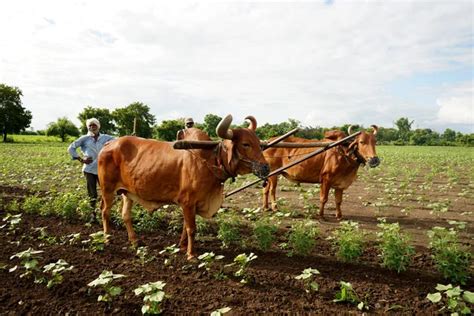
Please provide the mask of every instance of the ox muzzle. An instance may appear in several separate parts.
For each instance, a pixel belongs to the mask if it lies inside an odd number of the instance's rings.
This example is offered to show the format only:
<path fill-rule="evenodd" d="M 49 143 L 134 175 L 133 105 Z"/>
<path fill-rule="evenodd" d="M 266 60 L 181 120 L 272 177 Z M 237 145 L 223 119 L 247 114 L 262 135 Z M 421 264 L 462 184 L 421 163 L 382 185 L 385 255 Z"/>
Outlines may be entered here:
<path fill-rule="evenodd" d="M 263 163 L 252 161 L 251 164 L 252 173 L 254 174 L 258 177 L 262 179 L 266 178 L 270 172 L 270 168 L 268 164 L 267 163 Z"/>
<path fill-rule="evenodd" d="M 369 158 L 367 162 L 369 166 L 369 167 L 373 168 L 377 167 L 380 163 L 380 159 L 376 156 L 374 157 Z"/>

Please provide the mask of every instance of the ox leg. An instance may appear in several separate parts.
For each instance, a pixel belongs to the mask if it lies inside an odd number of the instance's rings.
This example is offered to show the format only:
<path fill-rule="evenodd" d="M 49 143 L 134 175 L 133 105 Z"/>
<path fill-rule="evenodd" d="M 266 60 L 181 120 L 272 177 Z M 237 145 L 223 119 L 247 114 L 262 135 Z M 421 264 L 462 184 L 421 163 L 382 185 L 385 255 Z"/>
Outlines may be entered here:
<path fill-rule="evenodd" d="M 102 194 L 101 207 L 101 214 L 102 218 L 103 230 L 105 234 L 110 234 L 110 211 L 113 205 L 114 199 L 114 193 L 112 192 L 103 192 Z"/>
<path fill-rule="evenodd" d="M 126 227 L 130 243 L 135 247 L 138 245 L 137 240 L 137 238 L 133 228 L 131 211 L 133 206 L 133 201 L 124 194 L 122 194 L 123 205 L 122 208 L 122 218 Z"/>
<path fill-rule="evenodd" d="M 335 194 L 336 212 L 336 217 L 338 220 L 342 219 L 341 204 L 342 204 L 343 194 L 343 190 L 341 189 L 335 189 Z"/>
<path fill-rule="evenodd" d="M 180 241 L 180 250 L 183 252 L 187 252 L 188 240 L 186 226 L 184 219 L 183 221 L 183 227 L 181 236 Z"/>
<path fill-rule="evenodd" d="M 194 259 L 196 257 L 196 253 L 194 247 L 194 242 L 196 230 L 195 216 L 196 216 L 195 212 L 194 207 L 183 207 L 183 211 L 184 219 L 183 227 L 185 227 L 185 229 L 187 237 L 187 259 L 190 260 Z"/>
<path fill-rule="evenodd" d="M 328 200 L 329 190 L 330 192 L 330 186 L 328 182 L 324 181 L 321 182 L 320 193 L 320 205 L 319 216 L 322 218 L 324 218 L 324 207 Z"/>
<path fill-rule="evenodd" d="M 278 206 L 276 200 L 276 191 L 278 180 L 278 176 L 273 176 L 269 178 L 268 179 L 268 184 L 270 197 L 271 205 L 271 209 L 274 211 L 278 211 Z"/>

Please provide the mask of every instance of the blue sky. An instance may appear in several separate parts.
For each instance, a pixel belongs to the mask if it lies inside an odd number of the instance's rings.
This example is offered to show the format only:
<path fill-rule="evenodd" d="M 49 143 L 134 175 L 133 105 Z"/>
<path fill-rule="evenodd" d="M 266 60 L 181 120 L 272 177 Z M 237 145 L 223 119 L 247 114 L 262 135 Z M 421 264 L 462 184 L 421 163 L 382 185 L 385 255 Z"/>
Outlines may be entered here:
<path fill-rule="evenodd" d="M 200 122 L 208 112 L 222 116 L 231 113 L 238 124 L 248 115 L 254 115 L 260 124 L 281 122 L 291 118 L 301 121 L 303 125 L 328 127 L 346 123 L 392 127 L 395 120 L 403 116 L 415 121 L 414 126 L 442 131 L 446 128 L 474 133 L 473 84 L 474 5 L 472 1 L 372 1 L 264 1 L 242 2 L 233 1 L 163 2 L 144 0 L 138 5 L 125 1 L 17 1 L 4 3 L 0 15 L 0 83 L 21 87 L 24 94 L 24 105 L 33 112 L 32 127 L 42 130 L 49 123 L 64 115 L 77 124 L 77 115 L 87 105 L 112 109 L 138 101 L 148 104 L 158 121 L 191 116 Z"/>

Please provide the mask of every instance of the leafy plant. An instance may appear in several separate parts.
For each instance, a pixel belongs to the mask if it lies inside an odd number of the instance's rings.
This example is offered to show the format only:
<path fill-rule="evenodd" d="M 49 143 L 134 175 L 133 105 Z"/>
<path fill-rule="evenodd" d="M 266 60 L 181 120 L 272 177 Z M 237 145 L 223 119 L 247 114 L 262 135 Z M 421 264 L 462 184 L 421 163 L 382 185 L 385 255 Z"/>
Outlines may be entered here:
<path fill-rule="evenodd" d="M 377 236 L 380 243 L 378 247 L 381 252 L 380 256 L 382 257 L 382 266 L 386 267 L 392 270 L 395 270 L 399 273 L 406 270 L 412 259 L 414 252 L 413 246 L 409 245 L 409 237 L 406 235 L 400 232 L 400 228 L 398 223 L 394 223 L 390 224 L 386 223 L 385 219 L 379 219 L 380 222 L 377 226 L 383 230 L 377 233 Z"/>
<path fill-rule="evenodd" d="M 62 283 L 64 278 L 62 274 L 67 271 L 70 271 L 75 267 L 68 264 L 65 260 L 61 259 L 60 258 L 57 262 L 48 264 L 43 267 L 43 272 L 51 274 L 51 279 L 49 279 L 47 284 L 47 288 L 50 288 L 54 286 Z"/>
<path fill-rule="evenodd" d="M 138 257 L 141 264 L 143 266 L 147 263 L 152 261 L 156 258 L 155 257 L 150 255 L 148 249 L 148 247 L 144 246 L 142 246 L 137 248 L 136 255 Z"/>
<path fill-rule="evenodd" d="M 458 240 L 458 235 L 456 229 L 450 228 L 449 230 L 443 227 L 434 227 L 427 232 L 430 241 L 429 246 L 432 250 L 432 256 L 435 262 L 437 269 L 442 273 L 444 277 L 456 283 L 465 284 L 469 278 L 469 268 L 472 257 L 472 255 L 468 248 L 461 245 Z"/>
<path fill-rule="evenodd" d="M 26 250 L 18 253 L 10 257 L 10 260 L 17 258 L 21 260 L 21 265 L 24 267 L 25 271 L 24 273 L 20 275 L 20 278 L 31 275 L 35 275 L 35 283 L 41 283 L 42 279 L 37 276 L 41 272 L 38 266 L 39 261 L 37 261 L 41 258 L 38 254 L 45 252 L 41 250 L 33 250 L 31 247 Z M 15 266 L 8 271 L 13 273 L 19 266 Z"/>
<path fill-rule="evenodd" d="M 298 280 L 303 280 L 306 293 L 308 293 L 315 292 L 319 290 L 319 285 L 318 283 L 314 281 L 315 276 L 320 274 L 320 272 L 316 269 L 310 268 L 308 268 L 303 270 L 302 274 L 299 275 L 294 278 Z"/>
<path fill-rule="evenodd" d="M 75 194 L 68 192 L 57 195 L 52 202 L 52 207 L 55 213 L 60 216 L 70 220 L 75 218 L 79 215 L 78 210 L 82 198 Z"/>
<path fill-rule="evenodd" d="M 22 220 L 22 216 L 21 212 L 20 214 L 13 215 L 9 213 L 3 218 L 3 222 L 7 222 L 4 225 L 0 226 L 0 229 L 6 228 L 9 232 L 10 233 L 15 233 L 17 230 Z"/>
<path fill-rule="evenodd" d="M 435 287 L 438 292 L 428 294 L 427 299 L 431 302 L 436 304 L 440 303 L 445 305 L 438 311 L 441 311 L 448 309 L 452 314 L 450 315 L 458 315 L 458 313 L 465 315 L 471 315 L 471 310 L 466 304 L 474 304 L 474 292 L 467 291 L 463 291 L 459 286 L 454 287 L 450 284 L 446 285 L 439 284 Z M 443 300 L 443 293 L 445 297 Z"/>
<path fill-rule="evenodd" d="M 98 301 L 105 302 L 111 302 L 115 296 L 121 295 L 122 290 L 120 287 L 112 285 L 112 282 L 116 279 L 125 277 L 125 275 L 119 274 L 115 274 L 111 271 L 104 270 L 99 276 L 99 277 L 87 284 L 90 287 L 97 287 L 102 288 L 103 294 L 98 296 Z"/>
<path fill-rule="evenodd" d="M 239 227 L 239 221 L 233 217 L 228 216 L 219 220 L 218 238 L 222 243 L 222 247 L 225 248 L 229 247 L 232 244 L 236 244 L 240 242 L 241 238 Z"/>
<path fill-rule="evenodd" d="M 43 241 L 48 244 L 51 245 L 57 244 L 57 239 L 55 236 L 51 236 L 46 232 L 47 227 L 37 227 L 39 228 L 34 228 L 34 232 L 37 232 L 38 234 L 37 240 Z"/>
<path fill-rule="evenodd" d="M 339 303 L 340 302 L 348 302 L 358 306 L 356 307 L 360 310 L 366 309 L 367 311 L 369 308 L 366 302 L 361 301 L 353 288 L 351 283 L 342 281 L 340 281 L 340 289 L 337 293 L 333 302 Z"/>
<path fill-rule="evenodd" d="M 333 236 L 332 238 L 333 244 L 337 250 L 337 256 L 343 260 L 343 261 L 350 262 L 362 255 L 364 248 L 364 233 L 359 230 L 359 226 L 357 222 L 347 221 L 342 221 L 339 228 L 333 232 Z"/>
<path fill-rule="evenodd" d="M 212 252 L 206 252 L 199 256 L 198 255 L 198 259 L 202 262 L 198 265 L 198 268 L 205 268 L 207 272 L 210 272 L 216 265 L 216 260 L 221 260 L 225 257 L 222 255 L 217 255 L 217 256 Z M 224 279 L 224 275 L 221 268 L 220 270 L 213 275 L 217 279 Z"/>
<path fill-rule="evenodd" d="M 166 247 L 158 253 L 161 255 L 164 255 L 168 257 L 166 258 L 165 259 L 164 264 L 167 265 L 171 265 L 175 256 L 180 250 L 177 246 L 176 248 L 176 244 L 175 244 Z"/>
<path fill-rule="evenodd" d="M 109 242 L 110 236 L 109 234 L 106 234 L 102 231 L 98 231 L 100 232 L 93 233 L 89 235 L 92 239 L 83 240 L 82 242 L 83 244 L 87 244 L 89 245 L 89 249 L 93 251 L 93 252 L 102 251 L 105 249 L 105 245 Z"/>
<path fill-rule="evenodd" d="M 160 314 L 162 311 L 162 304 L 166 296 L 164 290 L 165 283 L 161 281 L 152 282 L 142 285 L 134 290 L 136 296 L 140 295 L 144 295 L 143 300 L 144 304 L 141 309 L 142 314 Z"/>
<path fill-rule="evenodd" d="M 40 212 L 44 204 L 44 200 L 39 197 L 35 195 L 31 196 L 26 197 L 24 201 L 22 206 L 23 210 L 27 213 L 33 214 L 38 213 Z"/>
<path fill-rule="evenodd" d="M 75 233 L 71 234 L 68 235 L 60 237 L 62 243 L 65 244 L 73 245 L 78 243 L 79 242 L 81 237 L 81 233 Z"/>
<path fill-rule="evenodd" d="M 248 254 L 250 255 L 248 255 L 244 253 L 238 255 L 234 258 L 233 263 L 227 265 L 225 266 L 229 267 L 237 265 L 238 269 L 235 273 L 234 271 L 234 276 L 240 277 L 242 278 L 240 282 L 245 284 L 249 282 L 249 276 L 247 275 L 247 271 L 248 267 L 253 260 L 257 259 L 257 256 L 253 253 Z"/>
<path fill-rule="evenodd" d="M 277 230 L 277 225 L 273 224 L 268 220 L 258 220 L 255 224 L 253 231 L 258 244 L 261 250 L 266 251 L 271 247 L 276 238 L 275 234 Z"/>
<path fill-rule="evenodd" d="M 291 250 L 288 254 L 290 257 L 294 254 L 307 255 L 311 252 L 314 247 L 316 243 L 315 239 L 318 234 L 318 230 L 311 221 L 307 221 L 303 222 L 300 222 L 293 224 L 289 233 L 288 240 L 288 245 Z"/>

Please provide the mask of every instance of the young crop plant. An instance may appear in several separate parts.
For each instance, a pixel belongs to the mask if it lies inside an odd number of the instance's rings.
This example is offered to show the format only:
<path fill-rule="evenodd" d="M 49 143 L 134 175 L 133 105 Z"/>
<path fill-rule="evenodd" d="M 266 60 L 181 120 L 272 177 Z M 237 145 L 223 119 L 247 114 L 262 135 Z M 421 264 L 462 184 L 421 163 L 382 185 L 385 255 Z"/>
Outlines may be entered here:
<path fill-rule="evenodd" d="M 3 218 L 3 222 L 7 222 L 1 226 L 0 225 L 0 229 L 4 229 L 4 228 L 8 231 L 7 234 L 13 233 L 13 234 L 17 231 L 22 220 L 22 213 L 13 215 L 9 213 Z"/>
<path fill-rule="evenodd" d="M 316 269 L 310 268 L 308 268 L 303 270 L 302 274 L 299 275 L 295 277 L 295 279 L 304 281 L 304 288 L 306 292 L 306 293 L 310 293 L 319 291 L 319 285 L 318 283 L 314 281 L 315 276 L 320 274 L 320 272 Z"/>
<path fill-rule="evenodd" d="M 53 200 L 51 205 L 54 211 L 54 213 L 69 220 L 77 218 L 79 214 L 78 210 L 81 203 L 81 199 L 82 199 L 79 195 L 68 192 L 69 193 L 58 194 Z"/>
<path fill-rule="evenodd" d="M 429 246 L 432 250 L 432 256 L 435 262 L 437 269 L 442 273 L 445 278 L 457 283 L 465 284 L 469 278 L 469 269 L 472 257 L 472 254 L 467 247 L 463 247 L 458 240 L 458 232 L 453 228 L 447 229 L 443 227 L 434 227 L 427 232 L 429 239 L 430 239 Z"/>
<path fill-rule="evenodd" d="M 435 287 L 438 292 L 428 294 L 427 299 L 431 302 L 439 305 L 443 305 L 439 310 L 439 312 L 445 311 L 446 309 L 450 311 L 452 315 L 472 315 L 472 312 L 468 305 L 468 304 L 472 306 L 474 303 L 474 292 L 467 291 L 463 291 L 459 286 L 454 287 L 450 284 L 446 285 L 439 284 Z"/>
<path fill-rule="evenodd" d="M 21 278 L 32 275 L 35 277 L 35 283 L 41 283 L 43 280 L 39 275 L 41 271 L 38 265 L 40 257 L 39 254 L 45 252 L 41 250 L 33 250 L 31 247 L 26 250 L 18 253 L 10 257 L 10 260 L 17 258 L 21 260 L 21 264 L 26 271 L 20 275 L 20 279 Z M 13 273 L 19 266 L 15 266 L 8 271 Z"/>
<path fill-rule="evenodd" d="M 364 250 L 364 233 L 360 231 L 359 226 L 357 222 L 347 221 L 342 221 L 339 228 L 333 232 L 333 236 L 331 238 L 334 246 L 337 250 L 337 256 L 341 259 L 346 262 L 351 262 L 360 257 Z"/>
<path fill-rule="evenodd" d="M 239 244 L 241 240 L 241 236 L 239 227 L 241 222 L 234 216 L 224 216 L 218 220 L 219 228 L 217 237 L 222 243 L 222 248 L 228 248 L 232 244 Z"/>
<path fill-rule="evenodd" d="M 149 252 L 148 247 L 146 246 L 142 246 L 137 248 L 136 255 L 139 259 L 140 264 L 143 266 L 148 263 L 156 259 L 155 257 L 150 255 Z M 179 252 L 179 249 L 178 250 Z"/>
<path fill-rule="evenodd" d="M 113 281 L 117 279 L 125 277 L 125 275 L 119 274 L 115 274 L 111 271 L 104 270 L 99 276 L 98 278 L 94 280 L 87 284 L 90 287 L 98 287 L 102 289 L 102 293 L 98 297 L 98 302 L 105 302 L 109 303 L 113 301 L 114 297 L 120 295 L 122 291 L 120 287 L 112 285 Z"/>
<path fill-rule="evenodd" d="M 229 312 L 232 309 L 229 307 L 223 307 L 225 308 L 221 308 L 216 310 L 212 312 L 211 312 L 210 316 L 221 316 Z"/>
<path fill-rule="evenodd" d="M 445 201 L 441 201 L 428 204 L 427 207 L 431 209 L 430 214 L 435 214 L 439 216 L 441 213 L 445 213 L 449 211 L 449 209 L 451 202 L 450 200 L 443 200 Z"/>
<path fill-rule="evenodd" d="M 320 231 L 315 227 L 313 222 L 309 221 L 304 221 L 293 224 L 289 233 L 288 238 L 288 245 L 291 250 L 288 254 L 288 256 L 292 256 L 295 254 L 306 256 L 312 251 L 316 243 L 315 239 Z"/>
<path fill-rule="evenodd" d="M 49 245 L 53 245 L 58 243 L 57 239 L 55 236 L 51 236 L 46 232 L 47 227 L 37 227 L 39 228 L 34 228 L 34 232 L 37 232 L 38 234 L 38 235 L 37 239 Z M 40 246 L 44 245 L 45 244 L 40 244 Z"/>
<path fill-rule="evenodd" d="M 359 310 L 368 310 L 369 308 L 367 303 L 363 301 L 361 301 L 353 288 L 351 283 L 342 281 L 340 281 L 340 289 L 337 293 L 333 302 L 337 303 L 342 302 L 347 302 L 356 305 Z"/>
<path fill-rule="evenodd" d="M 27 196 L 23 202 L 22 209 L 23 209 L 25 213 L 34 214 L 40 213 L 41 210 L 44 204 L 44 200 L 39 197 L 35 195 L 31 196 Z"/>
<path fill-rule="evenodd" d="M 88 235 L 92 238 L 85 240 L 82 241 L 83 244 L 89 245 L 89 249 L 93 251 L 94 252 L 102 251 L 105 249 L 105 245 L 109 242 L 110 236 L 109 234 L 105 234 L 102 230 L 98 232 Z"/>
<path fill-rule="evenodd" d="M 218 260 L 222 260 L 224 257 L 223 255 L 216 255 L 212 252 L 206 252 L 199 256 L 198 255 L 198 259 L 202 262 L 198 265 L 198 268 L 204 268 L 210 274 L 211 270 L 215 269 Z M 225 277 L 222 267 L 218 272 L 214 273 L 214 277 L 217 279 L 224 279 Z"/>
<path fill-rule="evenodd" d="M 143 300 L 144 304 L 141 309 L 142 314 L 148 314 L 155 315 L 163 313 L 162 306 L 164 301 L 166 297 L 166 294 L 164 290 L 166 283 L 159 281 L 156 282 L 152 282 L 142 285 L 134 290 L 135 296 L 144 295 Z"/>
<path fill-rule="evenodd" d="M 238 255 L 234 258 L 233 263 L 226 265 L 226 267 L 238 266 L 238 271 L 234 272 L 234 276 L 238 277 L 242 277 L 240 283 L 246 284 L 250 281 L 250 277 L 248 275 L 247 270 L 250 264 L 253 260 L 257 259 L 257 256 L 253 253 L 248 254 L 250 255 L 248 255 L 244 253 Z"/>
<path fill-rule="evenodd" d="M 385 219 L 379 219 L 380 223 L 377 225 L 382 231 L 377 233 L 379 244 L 380 255 L 382 258 L 382 266 L 389 268 L 391 270 L 395 270 L 399 273 L 406 270 L 411 261 L 414 254 L 414 247 L 409 244 L 409 237 L 406 235 L 400 232 L 400 227 L 398 223 L 391 223 L 393 224 L 386 223 Z"/>
<path fill-rule="evenodd" d="M 63 235 L 60 239 L 62 244 L 66 244 L 73 245 L 78 244 L 81 238 L 81 233 L 74 233 L 64 236 Z"/>
<path fill-rule="evenodd" d="M 63 273 L 67 271 L 71 271 L 74 267 L 75 266 L 72 266 L 64 260 L 60 258 L 57 262 L 48 264 L 43 267 L 43 272 L 51 275 L 51 277 L 48 281 L 47 284 L 47 288 L 51 288 L 56 285 L 60 284 L 64 281 Z"/>
<path fill-rule="evenodd" d="M 253 232 L 256 240 L 260 249 L 264 251 L 268 251 L 276 239 L 277 225 L 273 224 L 267 219 L 263 219 L 255 222 Z"/>
<path fill-rule="evenodd" d="M 172 264 L 176 255 L 180 250 L 177 246 L 176 248 L 176 244 L 175 244 L 166 247 L 158 253 L 161 255 L 163 255 L 167 257 L 164 261 L 165 266 L 168 266 Z"/>

